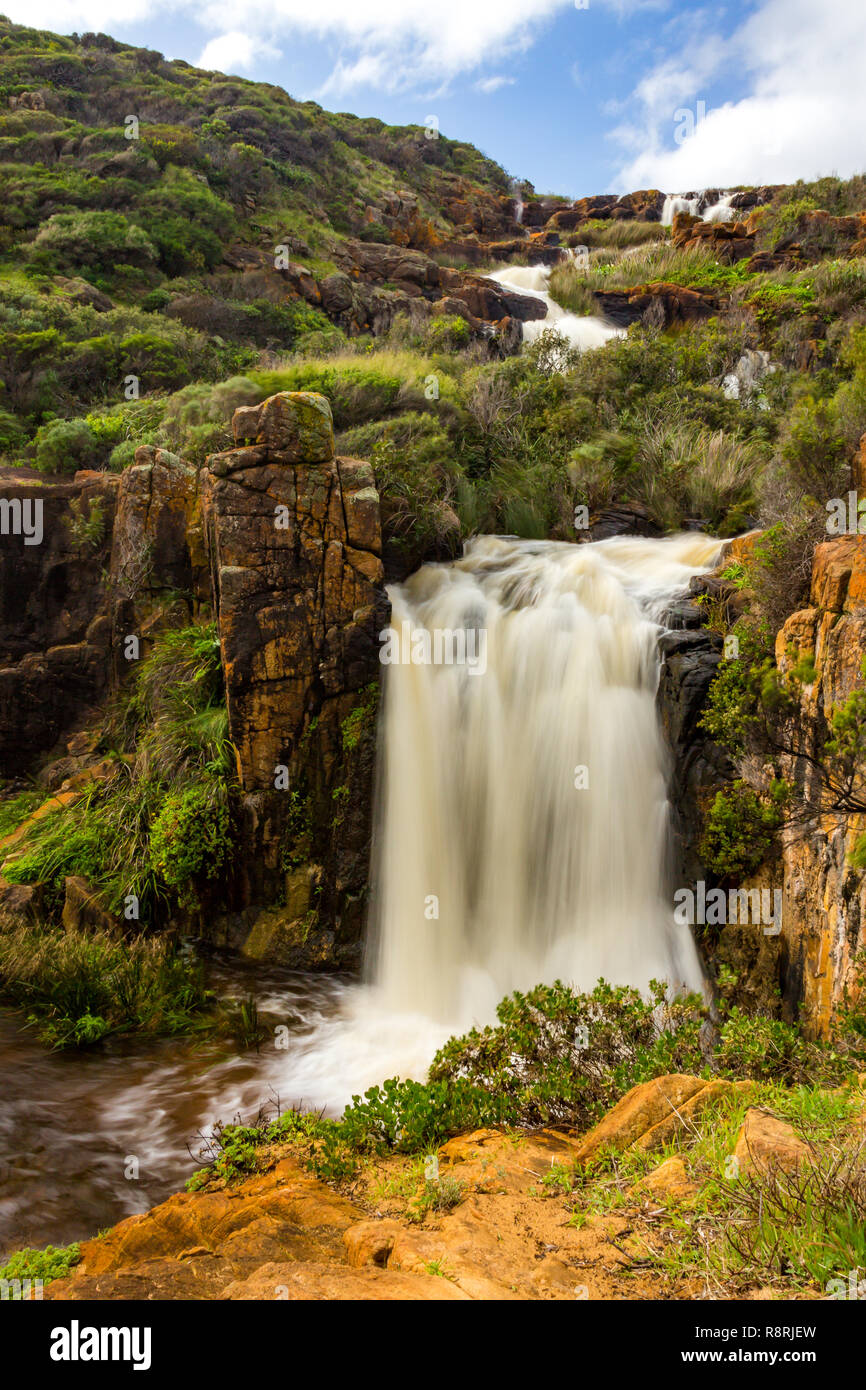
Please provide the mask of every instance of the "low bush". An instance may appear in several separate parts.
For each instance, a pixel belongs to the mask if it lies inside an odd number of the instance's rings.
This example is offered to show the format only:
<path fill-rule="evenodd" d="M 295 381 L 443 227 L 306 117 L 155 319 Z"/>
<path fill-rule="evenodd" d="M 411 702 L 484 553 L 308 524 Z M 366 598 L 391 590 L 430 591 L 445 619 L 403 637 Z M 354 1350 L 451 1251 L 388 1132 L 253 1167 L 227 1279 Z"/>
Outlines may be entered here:
<path fill-rule="evenodd" d="M 13 1300 L 18 1299 L 28 1284 L 32 1285 L 38 1280 L 44 1288 L 53 1280 L 66 1277 L 81 1260 L 80 1244 L 74 1243 L 60 1249 L 50 1245 L 41 1250 L 25 1248 L 12 1255 L 0 1269 L 0 1281 L 8 1281 L 13 1287 L 8 1296 Z M 14 1287 L 15 1283 L 26 1286 L 22 1291 Z M 27 1296 L 34 1297 L 32 1287 Z"/>

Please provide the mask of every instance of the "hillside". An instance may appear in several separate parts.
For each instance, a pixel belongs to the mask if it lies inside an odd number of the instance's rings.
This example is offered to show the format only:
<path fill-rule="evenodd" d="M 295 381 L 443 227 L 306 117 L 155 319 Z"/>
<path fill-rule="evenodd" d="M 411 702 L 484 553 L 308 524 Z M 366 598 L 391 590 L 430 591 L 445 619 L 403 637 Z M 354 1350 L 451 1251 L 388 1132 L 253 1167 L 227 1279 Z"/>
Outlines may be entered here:
<path fill-rule="evenodd" d="M 85 1254 L 68 1296 L 119 1296 L 154 1254 L 154 1287 L 258 1298 L 273 1261 L 310 1263 L 308 1288 L 445 1289 L 467 1211 L 488 1231 L 461 1273 L 468 1296 L 562 1296 L 585 1261 L 589 1296 L 627 1297 L 628 1274 L 604 1264 L 627 1215 L 648 1239 L 646 1297 L 819 1296 L 863 1262 L 862 1101 L 866 882 L 866 177 L 727 189 L 540 197 L 468 145 L 427 129 L 387 127 L 96 35 L 61 37 L 0 21 L 0 1060 L 12 1090 L 11 1162 L 0 1249 L 61 1280 L 83 1236 L 139 1212 Z M 657 1177 L 630 1129 L 635 1093 L 657 1105 L 663 1080 L 671 1097 L 702 1094 L 708 1128 L 665 1134 L 661 1195 L 691 1212 L 656 1226 L 641 1184 Z M 232 1201 L 255 1229 L 240 1261 L 215 1232 L 195 1275 L 160 1223 Z M 474 1146 L 518 1146 L 546 1126 L 571 1135 L 538 1140 L 541 1192 L 488 1193 Z M 284 1227 L 283 1181 L 338 1216 L 322 1248 L 259 1238 L 272 1201 Z M 421 653 L 386 661 L 386 640 L 404 629 L 485 641 L 483 671 Z M 576 1160 L 582 1135 L 624 1106 L 628 1124 L 598 1174 Z M 502 1277 L 480 1285 L 498 1223 L 517 1215 L 528 1231 Z M 790 1166 L 731 1187 L 728 1159 L 749 1156 L 751 1131 Z M 212 1134 L 189 1196 L 157 1206 L 190 1175 L 189 1131 Z M 391 1244 L 363 1244 L 368 1219 L 390 1193 Z M 544 1276 L 552 1196 L 572 1209 Z M 473 1133 L 464 1176 L 426 1174 L 440 1147 L 454 1166 Z M 141 1156 L 143 1185 L 129 1198 L 124 1155 Z M 767 1198 L 791 1239 L 764 1240 Z"/>

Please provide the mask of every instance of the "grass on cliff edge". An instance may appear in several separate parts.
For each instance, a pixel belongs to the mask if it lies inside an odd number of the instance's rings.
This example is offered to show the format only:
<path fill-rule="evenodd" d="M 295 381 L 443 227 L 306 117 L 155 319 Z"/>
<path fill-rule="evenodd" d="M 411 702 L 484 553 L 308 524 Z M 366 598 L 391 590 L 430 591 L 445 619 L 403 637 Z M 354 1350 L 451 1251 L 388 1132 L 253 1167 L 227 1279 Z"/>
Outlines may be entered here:
<path fill-rule="evenodd" d="M 130 938 L 98 931 L 67 931 L 58 927 L 0 921 L 0 995 L 25 1010 L 29 1024 L 36 1026 L 41 1041 L 57 1050 L 96 1043 L 108 1035 L 133 1031 L 146 1035 L 174 1035 L 205 1026 L 211 997 L 205 988 L 201 966 L 179 955 L 171 943 L 159 938 Z"/>
<path fill-rule="evenodd" d="M 179 909 L 194 916 L 202 911 L 229 867 L 233 851 L 232 820 L 235 760 L 228 733 L 218 642 L 213 624 L 165 631 L 138 664 L 132 682 L 108 720 L 101 741 L 108 773 L 93 780 L 77 799 L 31 823 L 1 866 L 7 882 L 39 885 L 45 912 L 56 917 L 63 906 L 65 877 L 79 875 L 87 881 L 99 906 L 122 921 L 129 895 L 136 897 L 141 926 L 158 926 Z"/>

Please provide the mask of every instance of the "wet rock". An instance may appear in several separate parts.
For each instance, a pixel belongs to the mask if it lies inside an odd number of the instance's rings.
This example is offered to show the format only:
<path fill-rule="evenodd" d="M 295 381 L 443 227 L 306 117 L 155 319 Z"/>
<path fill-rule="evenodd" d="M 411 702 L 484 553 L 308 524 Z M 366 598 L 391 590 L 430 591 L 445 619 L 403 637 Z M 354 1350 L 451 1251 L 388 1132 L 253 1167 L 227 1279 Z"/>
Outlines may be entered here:
<path fill-rule="evenodd" d="M 646 508 L 638 504 L 624 503 L 603 508 L 591 515 L 590 524 L 586 531 L 579 534 L 579 539 L 595 542 L 617 536 L 633 535 L 652 537 L 661 535 L 661 530 L 650 516 Z"/>
<path fill-rule="evenodd" d="M 690 626 L 682 630 L 663 632 L 659 644 L 661 663 L 657 702 L 662 730 L 671 753 L 669 793 L 673 814 L 674 854 L 676 882 L 687 882 L 706 877 L 698 848 L 703 818 L 703 805 L 734 774 L 729 757 L 699 726 L 710 687 L 722 659 L 722 638 L 704 628 Z"/>

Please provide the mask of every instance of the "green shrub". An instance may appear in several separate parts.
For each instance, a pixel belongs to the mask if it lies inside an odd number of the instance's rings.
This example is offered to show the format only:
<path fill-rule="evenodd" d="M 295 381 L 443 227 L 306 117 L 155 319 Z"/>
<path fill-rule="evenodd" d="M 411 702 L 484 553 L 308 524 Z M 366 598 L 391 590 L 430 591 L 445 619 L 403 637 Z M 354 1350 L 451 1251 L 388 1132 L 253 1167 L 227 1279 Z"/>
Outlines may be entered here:
<path fill-rule="evenodd" d="M 168 887 L 174 891 L 181 906 L 193 909 L 200 907 L 197 885 L 199 881 L 218 879 L 232 853 L 231 821 L 226 788 L 216 787 L 195 787 L 167 796 L 149 831 L 152 866 Z"/>
<path fill-rule="evenodd" d="M 4 796 L 0 801 L 0 839 L 13 832 L 45 799 L 42 793 L 34 790 L 20 792 L 11 796 Z"/>
<path fill-rule="evenodd" d="M 84 419 L 51 421 L 38 429 L 35 440 L 35 466 L 41 472 L 54 474 L 71 473 L 95 465 L 101 453 L 99 441 Z"/>
<path fill-rule="evenodd" d="M 563 1123 L 582 1128 L 594 1121 L 634 1084 L 669 1071 L 700 1071 L 703 1065 L 699 1041 L 702 1008 L 696 996 L 666 1003 L 665 986 L 653 981 L 648 1000 L 633 988 L 614 988 L 601 981 L 591 993 L 576 993 L 562 984 L 537 987 L 525 995 L 516 993 L 502 1001 L 496 1010 L 499 1024 L 449 1040 L 433 1059 L 429 1081 L 454 1085 L 461 1080 L 481 1089 L 504 1108 L 510 1123 L 529 1125 Z"/>
<path fill-rule="evenodd" d="M 112 273 L 119 262 L 128 262 L 134 265 L 144 266 L 155 260 L 157 252 L 143 229 L 130 223 L 123 214 L 112 211 L 83 210 L 55 213 L 46 220 L 32 244 L 31 261 L 33 265 L 50 273 L 61 271 L 76 271 L 86 274 Z"/>
<path fill-rule="evenodd" d="M 44 1287 L 54 1280 L 66 1277 L 81 1260 L 80 1244 L 74 1243 L 66 1247 L 57 1248 L 50 1245 L 41 1250 L 26 1248 L 14 1253 L 0 1269 L 0 1280 L 26 1282 L 40 1281 Z M 14 1292 L 10 1297 L 15 1298 Z"/>
<path fill-rule="evenodd" d="M 840 495 L 847 484 L 848 472 L 847 446 L 839 425 L 832 402 L 817 400 L 809 395 L 797 401 L 787 423 L 781 442 L 781 456 L 796 484 L 824 504 L 826 499 Z"/>
<path fill-rule="evenodd" d="M 826 1044 L 806 1039 L 796 1026 L 777 1019 L 748 1015 L 735 1006 L 722 1029 L 714 1060 L 720 1075 L 734 1079 L 748 1079 L 777 1082 L 786 1086 L 805 1085 L 840 1085 L 851 1073 L 852 1055 Z"/>
<path fill-rule="evenodd" d="M 760 797 L 744 781 L 736 781 L 730 789 L 718 792 L 707 817 L 700 848 L 703 861 L 708 869 L 723 877 L 741 877 L 756 869 L 772 851 L 776 833 L 782 823 L 788 795 L 786 784 L 779 781 L 773 783 L 767 800 Z"/>
<path fill-rule="evenodd" d="M 431 351 L 456 351 L 466 346 L 470 340 L 469 326 L 464 319 L 456 315 L 440 315 L 431 319 L 427 327 L 426 334 L 427 345 Z"/>
<path fill-rule="evenodd" d="M 26 432 L 13 414 L 8 411 L 0 409 L 0 455 L 6 455 L 17 452 L 26 441 Z"/>

